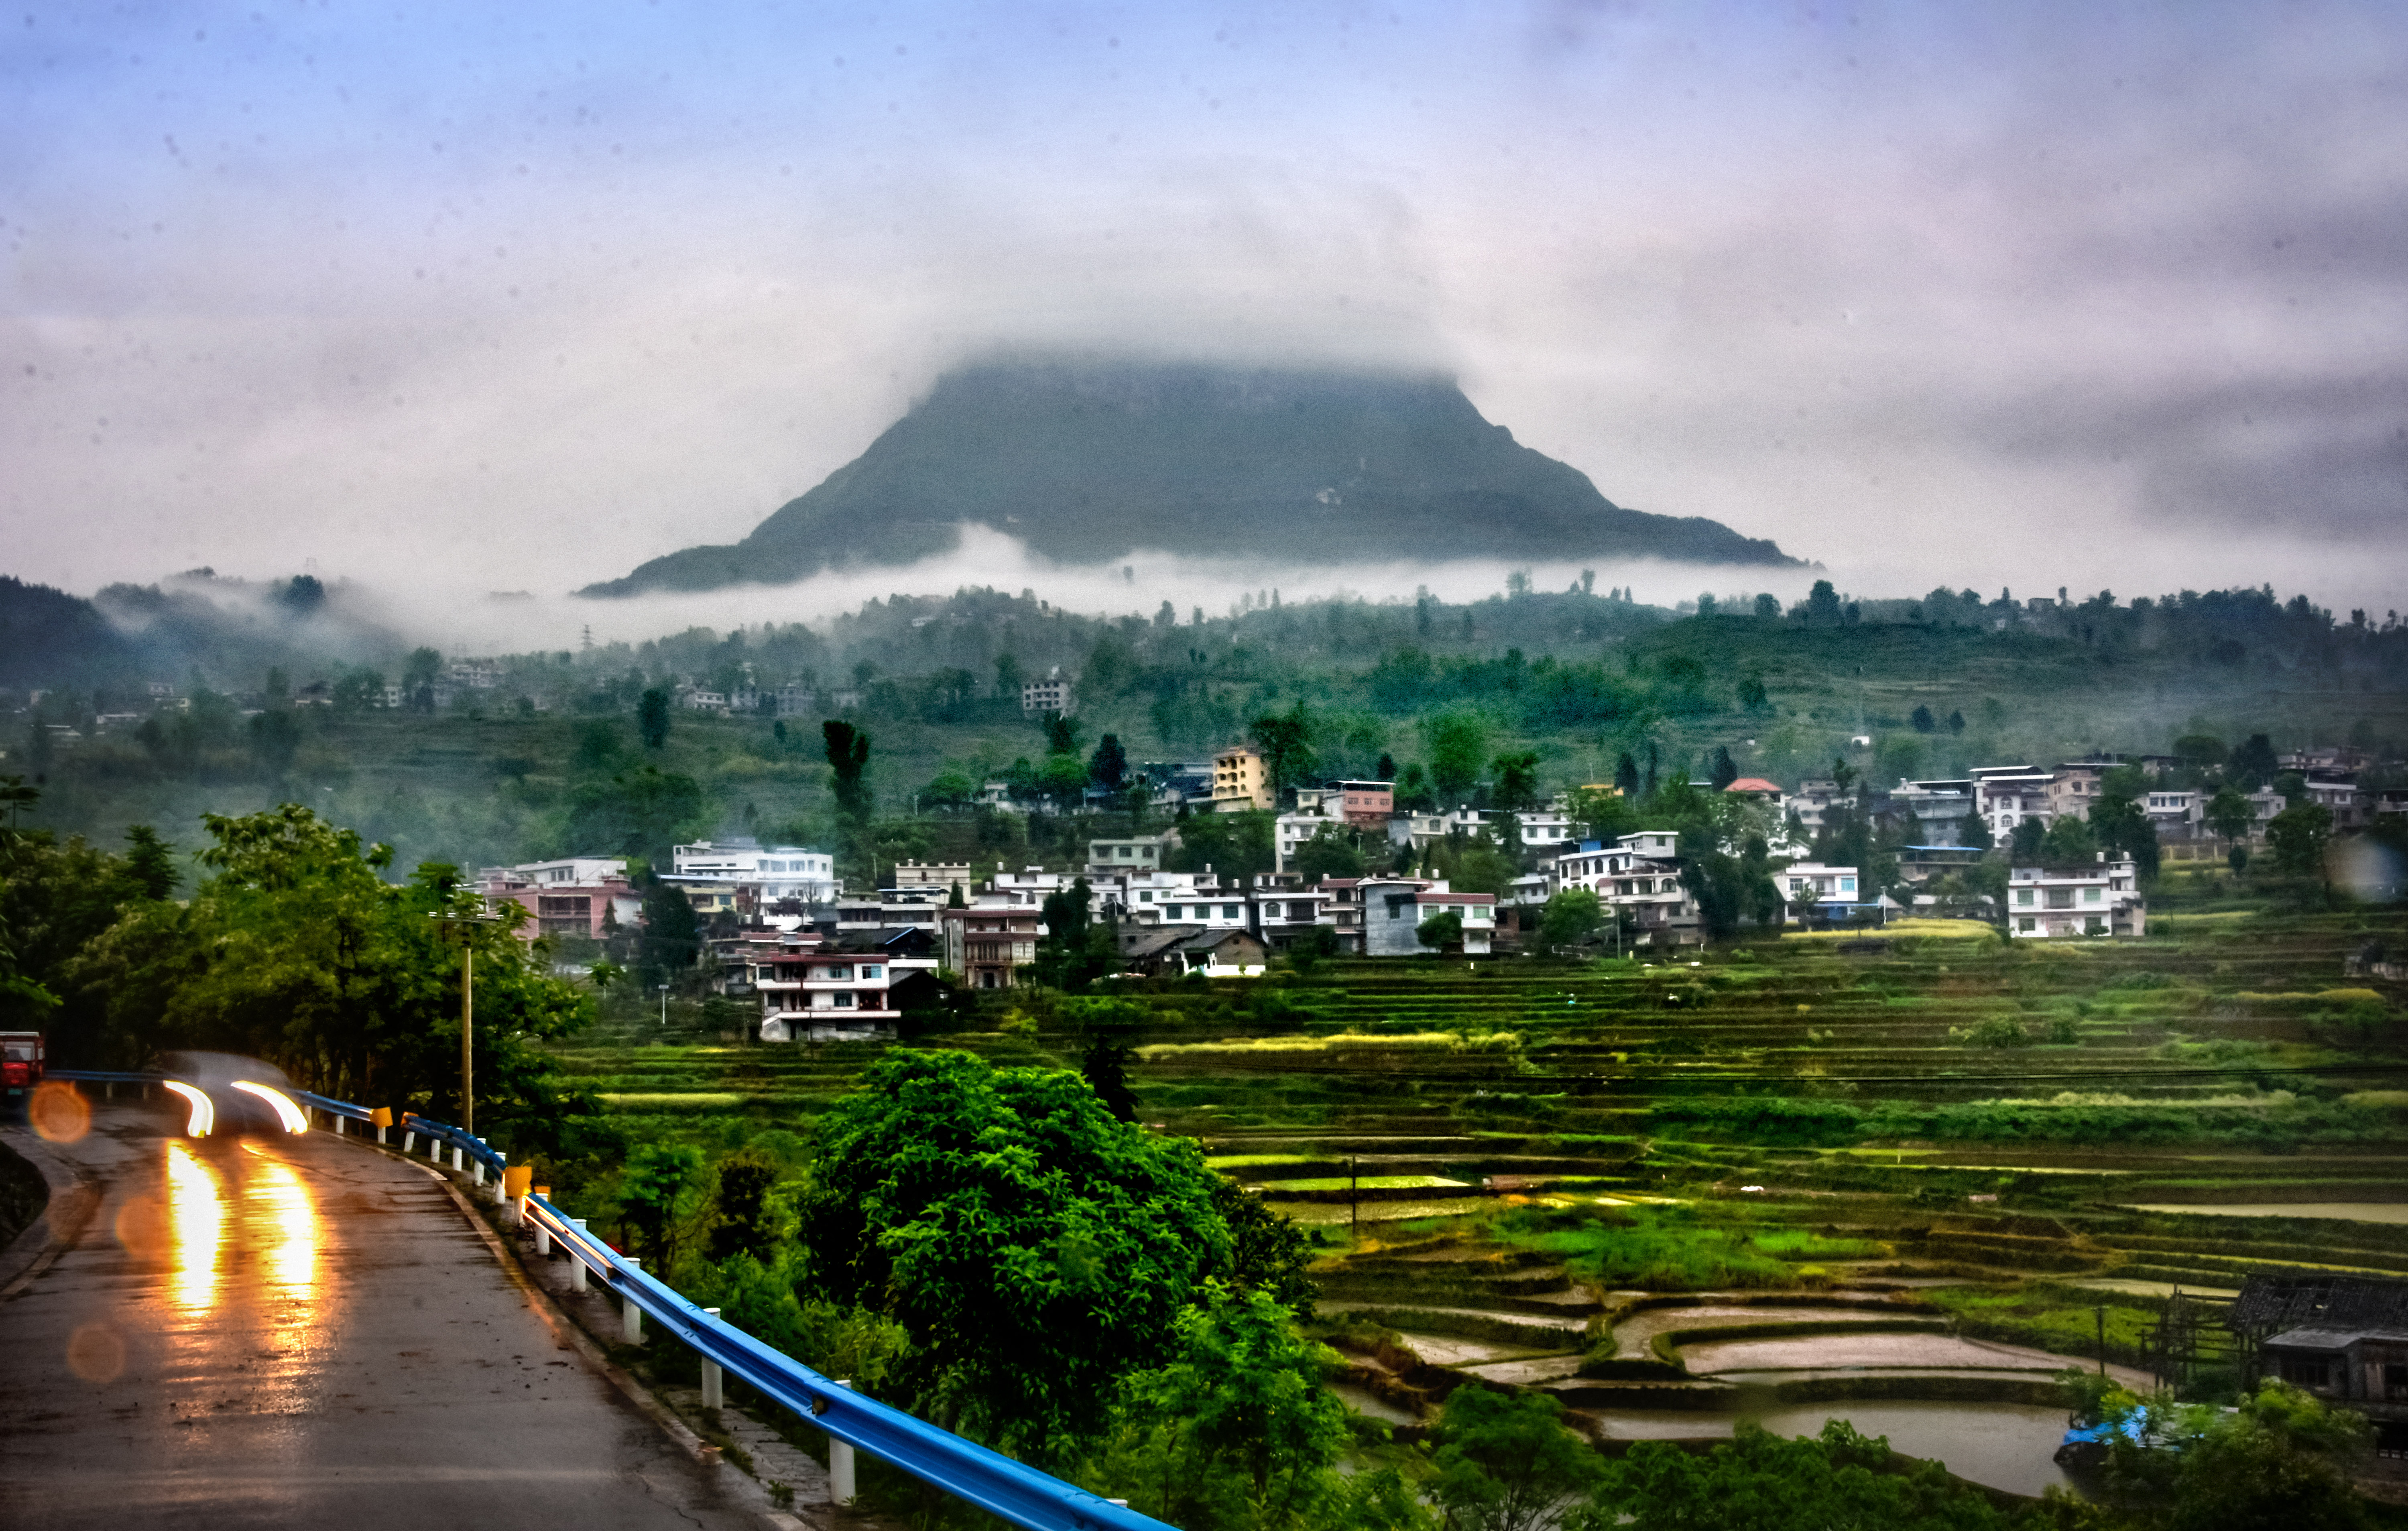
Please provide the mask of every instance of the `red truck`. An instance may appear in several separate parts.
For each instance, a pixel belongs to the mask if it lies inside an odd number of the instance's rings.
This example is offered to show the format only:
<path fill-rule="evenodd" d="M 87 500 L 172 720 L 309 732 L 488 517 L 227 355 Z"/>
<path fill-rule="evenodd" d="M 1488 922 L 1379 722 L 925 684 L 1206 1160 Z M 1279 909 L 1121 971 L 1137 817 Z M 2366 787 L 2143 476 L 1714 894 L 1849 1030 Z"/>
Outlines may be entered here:
<path fill-rule="evenodd" d="M 0 1089 L 13 1107 L 19 1107 L 44 1077 L 44 1040 L 41 1033 L 33 1031 L 0 1031 Z"/>

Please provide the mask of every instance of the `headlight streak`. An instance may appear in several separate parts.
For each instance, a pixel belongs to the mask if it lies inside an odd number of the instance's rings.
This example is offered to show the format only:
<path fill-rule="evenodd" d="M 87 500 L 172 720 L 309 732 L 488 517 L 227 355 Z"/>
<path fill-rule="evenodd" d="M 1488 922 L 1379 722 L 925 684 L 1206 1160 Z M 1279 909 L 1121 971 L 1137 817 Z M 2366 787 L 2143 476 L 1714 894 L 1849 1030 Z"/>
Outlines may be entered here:
<path fill-rule="evenodd" d="M 187 1129 L 188 1136 L 197 1138 L 208 1137 L 214 1127 L 214 1106 L 208 1095 L 195 1087 L 175 1080 L 164 1080 L 164 1088 L 187 1099 L 192 1106 Z"/>
<path fill-rule="evenodd" d="M 243 1091 L 265 1101 L 275 1109 L 283 1126 L 290 1133 L 298 1134 L 308 1131 L 308 1118 L 296 1103 L 277 1090 L 253 1081 L 236 1080 L 231 1087 Z"/>

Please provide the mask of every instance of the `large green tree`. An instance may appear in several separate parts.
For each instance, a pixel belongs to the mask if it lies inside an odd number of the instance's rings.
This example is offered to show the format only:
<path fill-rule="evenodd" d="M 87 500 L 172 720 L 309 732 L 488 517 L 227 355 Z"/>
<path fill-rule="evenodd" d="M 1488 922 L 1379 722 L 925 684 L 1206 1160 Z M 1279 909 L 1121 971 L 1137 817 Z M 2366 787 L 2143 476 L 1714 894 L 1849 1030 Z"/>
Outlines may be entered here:
<path fill-rule="evenodd" d="M 831 768 L 830 786 L 841 816 L 856 833 L 867 829 L 873 808 L 873 796 L 867 775 L 872 744 L 868 735 L 843 720 L 827 720 L 822 723 L 825 756 Z"/>
<path fill-rule="evenodd" d="M 1113 1118 L 1076 1072 L 993 1066 L 967 1052 L 890 1052 L 819 1123 L 819 1150 L 798 1204 L 811 1281 L 838 1303 L 875 1309 L 909 1336 L 892 1381 L 894 1401 L 924 1417 L 1039 1462 L 1069 1461 L 1100 1431 L 1122 1377 L 1169 1362 L 1179 1346 L 1178 1317 L 1231 1262 L 1229 1232 L 1212 1206 L 1212 1177 L 1193 1142 L 1160 1138 Z"/>
<path fill-rule="evenodd" d="M 1592 1494 L 1607 1471 L 1605 1459 L 1564 1426 L 1562 1402 L 1544 1393 L 1505 1392 L 1472 1383 L 1450 1393 L 1437 1432 L 1430 1493 L 1445 1511 L 1448 1531 L 1532 1531 L 1557 1524 L 1564 1513 Z"/>
<path fill-rule="evenodd" d="M 1465 709 L 1455 709 L 1431 716 L 1424 724 L 1431 785 L 1441 808 L 1450 808 L 1468 802 L 1488 758 L 1489 728 L 1480 714 Z"/>
<path fill-rule="evenodd" d="M 2305 876 L 2322 867 L 2325 848 L 2330 837 L 2333 817 L 2329 809 L 2312 803 L 2300 803 L 2285 808 L 2268 823 L 2267 840 L 2277 866 L 2286 873 Z"/>
<path fill-rule="evenodd" d="M 1114 1407 L 1111 1434 L 1082 1476 L 1100 1491 L 1128 1499 L 1132 1508 L 1191 1531 L 1323 1531 L 1326 1528 L 1376 1525 L 1387 1531 L 1413 1523 L 1368 1518 L 1380 1485 L 1353 1485 L 1334 1468 L 1351 1439 L 1344 1407 L 1322 1386 L 1323 1362 L 1315 1348 L 1297 1335 L 1290 1311 L 1264 1293 L 1240 1293 L 1214 1283 L 1199 1303 L 1181 1314 L 1168 1363 L 1128 1378 Z"/>
<path fill-rule="evenodd" d="M 2223 838 L 2237 841 L 2247 837 L 2256 824 L 2256 811 L 2248 797 L 2236 788 L 2228 785 L 2219 788 L 2205 805 L 2202 817 L 2207 827 Z"/>

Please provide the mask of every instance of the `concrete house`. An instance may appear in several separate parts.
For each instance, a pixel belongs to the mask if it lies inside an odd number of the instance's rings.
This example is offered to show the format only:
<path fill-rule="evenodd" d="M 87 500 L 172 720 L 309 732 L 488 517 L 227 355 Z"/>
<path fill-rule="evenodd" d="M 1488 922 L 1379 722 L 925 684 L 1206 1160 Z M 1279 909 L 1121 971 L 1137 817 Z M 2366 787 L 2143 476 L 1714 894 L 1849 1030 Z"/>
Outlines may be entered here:
<path fill-rule="evenodd" d="M 1075 711 L 1075 695 L 1071 683 L 1057 666 L 1051 669 L 1047 677 L 1024 683 L 1021 699 L 1024 714 L 1036 715 L 1048 713 L 1066 714 Z"/>
<path fill-rule="evenodd" d="M 1496 899 L 1494 894 L 1453 893 L 1444 881 L 1399 878 L 1366 878 L 1355 886 L 1363 913 L 1364 952 L 1373 957 L 1426 954 L 1433 950 L 1422 944 L 1417 932 L 1420 923 L 1441 913 L 1452 912 L 1461 917 L 1465 955 L 1488 955 L 1496 923 Z"/>
<path fill-rule="evenodd" d="M 1043 929 L 1036 910 L 999 905 L 941 909 L 939 922 L 940 964 L 962 986 L 980 990 L 1015 987 L 1017 969 L 1033 962 Z"/>
<path fill-rule="evenodd" d="M 845 935 L 810 950 L 800 944 L 756 962 L 755 986 L 763 998 L 762 1041 L 867 1040 L 893 1036 L 906 1006 L 936 986 L 933 975 L 939 965 L 934 932 L 913 928 Z"/>
<path fill-rule="evenodd" d="M 2145 903 L 2139 891 L 2136 864 L 2128 858 L 2110 862 L 2102 856 L 2095 866 L 2071 868 L 2012 867 L 2007 896 L 2008 933 L 2012 938 L 2024 939 L 2078 937 L 2142 937 L 2145 929 Z"/>
<path fill-rule="evenodd" d="M 1276 806 L 1274 794 L 1265 760 L 1252 745 L 1240 744 L 1220 752 L 1214 758 L 1211 806 L 1215 813 L 1269 809 Z"/>

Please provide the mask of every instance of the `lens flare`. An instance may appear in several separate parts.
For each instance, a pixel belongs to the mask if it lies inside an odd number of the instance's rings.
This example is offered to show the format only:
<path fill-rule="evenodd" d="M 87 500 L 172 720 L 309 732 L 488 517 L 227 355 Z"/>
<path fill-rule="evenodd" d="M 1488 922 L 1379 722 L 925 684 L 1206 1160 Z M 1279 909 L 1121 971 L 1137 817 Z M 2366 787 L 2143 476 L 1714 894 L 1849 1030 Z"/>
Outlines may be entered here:
<path fill-rule="evenodd" d="M 237 1080 L 233 1082 L 233 1088 L 243 1091 L 265 1101 L 276 1110 L 281 1123 L 288 1132 L 296 1134 L 308 1131 L 308 1118 L 297 1104 L 275 1089 L 253 1081 Z"/>
<path fill-rule="evenodd" d="M 193 1086 L 175 1080 L 162 1081 L 165 1089 L 187 1099 L 192 1108 L 187 1128 L 188 1136 L 197 1138 L 208 1136 L 214 1124 L 214 1107 L 207 1094 Z"/>
<path fill-rule="evenodd" d="M 123 1372 L 126 1357 L 125 1346 L 122 1335 L 106 1324 L 94 1323 L 79 1326 L 69 1338 L 65 1358 L 69 1368 L 79 1379 L 94 1384 L 105 1384 L 114 1381 Z"/>
<path fill-rule="evenodd" d="M 90 1104 L 73 1085 L 62 1080 L 45 1080 L 36 1087 L 28 1103 L 28 1118 L 36 1133 L 47 1141 L 71 1143 L 80 1139 L 89 1131 L 92 1113 Z"/>

